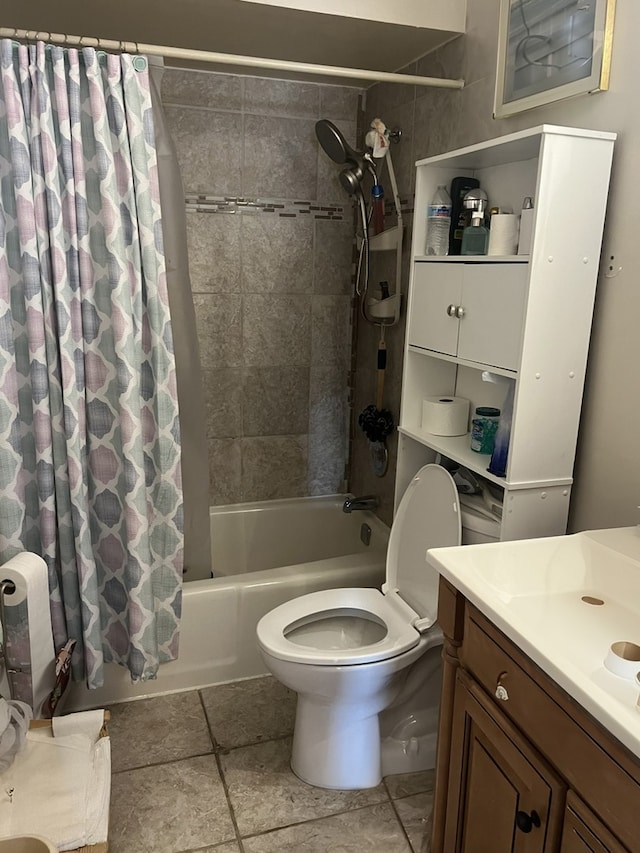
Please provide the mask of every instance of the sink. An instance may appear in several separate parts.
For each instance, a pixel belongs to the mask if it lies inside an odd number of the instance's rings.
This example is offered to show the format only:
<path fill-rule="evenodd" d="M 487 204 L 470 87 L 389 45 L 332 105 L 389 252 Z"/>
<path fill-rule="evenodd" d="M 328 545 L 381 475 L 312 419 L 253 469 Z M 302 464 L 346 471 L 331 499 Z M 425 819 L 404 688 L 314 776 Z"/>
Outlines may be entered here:
<path fill-rule="evenodd" d="M 0 838 L 0 853 L 58 853 L 58 848 L 46 839 L 40 836 L 12 836 L 4 839 Z"/>
<path fill-rule="evenodd" d="M 640 671 L 640 529 L 630 527 L 585 532 L 564 536 L 434 549 L 427 551 L 427 560 L 563 688 L 640 758 L 640 720 L 636 676 Z"/>

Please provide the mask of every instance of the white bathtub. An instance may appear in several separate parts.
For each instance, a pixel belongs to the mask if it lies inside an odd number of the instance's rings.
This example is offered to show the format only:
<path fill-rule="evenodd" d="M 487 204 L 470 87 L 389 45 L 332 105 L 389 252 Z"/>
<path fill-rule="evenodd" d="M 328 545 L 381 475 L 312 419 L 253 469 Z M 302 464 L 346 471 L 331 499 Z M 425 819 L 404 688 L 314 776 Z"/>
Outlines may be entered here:
<path fill-rule="evenodd" d="M 257 622 L 265 613 L 287 600 L 316 590 L 346 586 L 379 586 L 383 583 L 388 528 L 371 513 L 359 511 L 348 514 L 342 513 L 343 495 L 241 504 L 211 509 L 213 579 L 192 581 L 184 584 L 179 659 L 162 666 L 157 680 L 132 685 L 127 671 L 114 665 L 106 665 L 105 686 L 91 692 L 81 685 L 72 685 L 64 710 L 70 711 L 103 706 L 120 701 L 232 681 L 268 673 L 256 646 L 255 633 Z M 363 524 L 370 529 L 370 545 L 365 545 L 361 539 Z"/>

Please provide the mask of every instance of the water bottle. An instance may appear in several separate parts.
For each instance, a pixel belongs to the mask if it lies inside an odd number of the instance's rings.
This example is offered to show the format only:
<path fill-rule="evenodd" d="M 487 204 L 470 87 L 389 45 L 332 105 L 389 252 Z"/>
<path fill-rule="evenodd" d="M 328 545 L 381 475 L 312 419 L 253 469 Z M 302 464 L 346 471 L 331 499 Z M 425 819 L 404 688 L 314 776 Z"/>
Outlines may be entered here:
<path fill-rule="evenodd" d="M 452 202 L 445 185 L 438 185 L 436 192 L 431 202 L 428 206 L 427 221 L 426 255 L 447 255 L 449 248 L 449 238 L 451 219 Z"/>

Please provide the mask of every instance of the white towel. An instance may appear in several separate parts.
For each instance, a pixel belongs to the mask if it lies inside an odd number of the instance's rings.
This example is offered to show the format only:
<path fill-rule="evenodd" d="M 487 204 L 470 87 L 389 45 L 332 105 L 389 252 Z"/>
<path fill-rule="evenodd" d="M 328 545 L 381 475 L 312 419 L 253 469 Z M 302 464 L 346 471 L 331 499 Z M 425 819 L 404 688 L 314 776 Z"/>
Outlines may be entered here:
<path fill-rule="evenodd" d="M 76 734 L 53 738 L 50 729 L 36 729 L 29 732 L 25 749 L 19 754 L 11 767 L 0 776 L 0 792 L 13 787 L 12 802 L 6 795 L 0 798 L 0 826 L 7 827 L 10 834 L 35 834 L 47 837 L 62 851 L 106 841 L 107 833 L 110 784 L 110 755 L 108 738 L 103 738 L 94 743 L 86 734 Z"/>

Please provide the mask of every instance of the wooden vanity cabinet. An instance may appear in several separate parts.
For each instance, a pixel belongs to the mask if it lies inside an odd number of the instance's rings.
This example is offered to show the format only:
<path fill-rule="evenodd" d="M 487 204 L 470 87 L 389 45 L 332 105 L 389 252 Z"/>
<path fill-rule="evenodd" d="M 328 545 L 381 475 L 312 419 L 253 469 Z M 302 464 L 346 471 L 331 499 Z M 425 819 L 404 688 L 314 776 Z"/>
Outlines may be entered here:
<path fill-rule="evenodd" d="M 438 620 L 444 633 L 443 676 L 431 853 L 640 853 L 640 760 L 624 747 L 445 580 L 441 578 Z"/>

